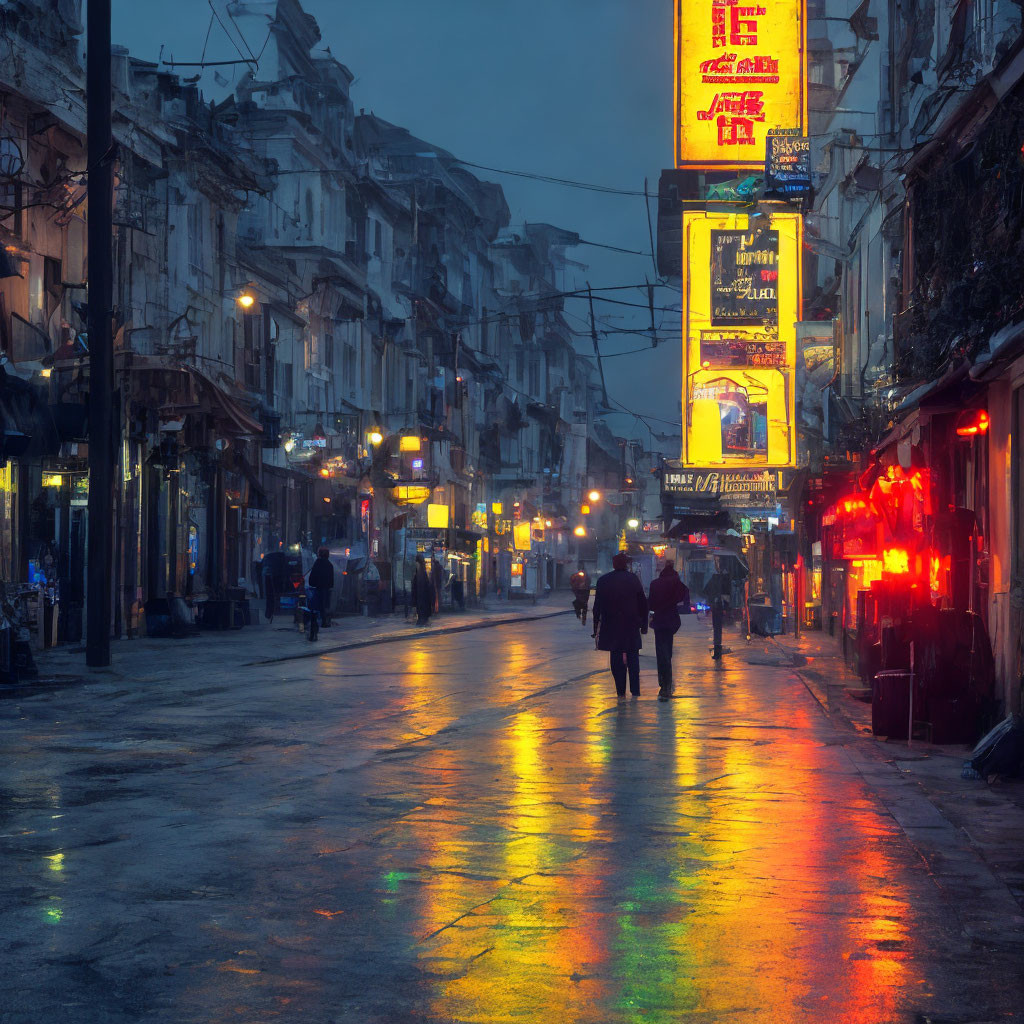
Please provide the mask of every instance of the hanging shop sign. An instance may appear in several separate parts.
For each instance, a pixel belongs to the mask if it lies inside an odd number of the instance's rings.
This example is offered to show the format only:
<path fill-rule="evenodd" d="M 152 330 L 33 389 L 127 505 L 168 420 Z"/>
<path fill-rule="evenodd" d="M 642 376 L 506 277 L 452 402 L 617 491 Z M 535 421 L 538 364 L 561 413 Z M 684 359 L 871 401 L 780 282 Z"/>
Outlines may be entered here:
<path fill-rule="evenodd" d="M 762 204 L 757 214 L 716 210 L 687 210 L 683 215 L 683 403 L 686 414 L 681 461 L 689 467 L 743 468 L 795 466 L 796 457 L 796 337 L 801 308 L 802 224 L 800 214 L 781 203 Z"/>
<path fill-rule="evenodd" d="M 807 101 L 805 89 L 805 0 L 772 0 L 771 4 L 739 0 L 675 0 L 675 55 L 676 159 L 678 167 L 696 169 L 764 169 L 769 133 L 774 129 L 790 129 L 804 136 L 807 122 Z"/>
<path fill-rule="evenodd" d="M 811 190 L 810 151 L 810 140 L 798 129 L 769 130 L 766 142 L 765 181 L 765 194 L 791 200 L 799 199 L 809 194 Z"/>

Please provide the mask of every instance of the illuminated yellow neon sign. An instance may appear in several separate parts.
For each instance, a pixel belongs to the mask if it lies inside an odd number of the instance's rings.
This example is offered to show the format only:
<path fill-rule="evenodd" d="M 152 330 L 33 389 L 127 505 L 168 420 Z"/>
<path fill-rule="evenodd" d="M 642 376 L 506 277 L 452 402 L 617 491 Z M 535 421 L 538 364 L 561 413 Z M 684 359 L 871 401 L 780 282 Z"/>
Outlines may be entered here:
<path fill-rule="evenodd" d="M 802 218 L 798 213 L 779 210 L 754 218 L 745 213 L 690 211 L 683 214 L 684 317 L 683 402 L 686 415 L 682 455 L 683 465 L 701 468 L 790 467 L 796 464 L 795 394 L 796 324 L 801 315 L 801 268 Z"/>
<path fill-rule="evenodd" d="M 675 148 L 677 166 L 698 169 L 763 169 L 769 129 L 795 129 L 806 134 L 807 104 L 805 85 L 805 0 L 676 0 L 675 37 Z"/>

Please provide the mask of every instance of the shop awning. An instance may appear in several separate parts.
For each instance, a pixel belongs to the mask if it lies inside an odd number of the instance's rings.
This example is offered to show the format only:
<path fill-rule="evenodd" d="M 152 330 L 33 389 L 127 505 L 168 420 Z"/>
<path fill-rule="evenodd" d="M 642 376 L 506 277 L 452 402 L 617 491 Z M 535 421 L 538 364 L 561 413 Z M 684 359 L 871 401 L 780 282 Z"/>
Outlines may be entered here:
<path fill-rule="evenodd" d="M 49 407 L 44 396 L 34 385 L 11 376 L 0 369 L 0 456 L 6 458 L 24 456 L 36 456 L 55 455 L 59 451 L 60 442 Z"/>
<path fill-rule="evenodd" d="M 724 510 L 697 512 L 677 513 L 672 516 L 674 523 L 665 535 L 669 539 L 677 540 L 681 537 L 690 533 L 706 531 L 710 529 L 725 528 L 729 526 L 730 520 L 729 513 Z"/>

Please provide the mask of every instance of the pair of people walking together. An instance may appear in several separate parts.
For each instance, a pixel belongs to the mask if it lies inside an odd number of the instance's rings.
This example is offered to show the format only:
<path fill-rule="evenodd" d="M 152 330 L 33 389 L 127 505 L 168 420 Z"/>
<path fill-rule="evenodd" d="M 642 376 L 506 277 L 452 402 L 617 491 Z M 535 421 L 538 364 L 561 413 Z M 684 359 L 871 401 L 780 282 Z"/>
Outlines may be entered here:
<path fill-rule="evenodd" d="M 594 634 L 599 650 L 609 652 L 611 669 L 618 697 L 625 698 L 627 681 L 631 695 L 639 696 L 639 655 L 643 635 L 653 628 L 658 669 L 659 699 L 668 701 L 672 690 L 672 658 L 673 638 L 682 623 L 677 607 L 682 602 L 689 610 L 689 595 L 687 589 L 671 564 L 666 564 L 658 578 L 651 585 L 649 598 L 638 577 L 629 571 L 629 557 L 623 553 L 613 557 L 613 571 L 601 577 L 596 584 L 593 611 Z"/>

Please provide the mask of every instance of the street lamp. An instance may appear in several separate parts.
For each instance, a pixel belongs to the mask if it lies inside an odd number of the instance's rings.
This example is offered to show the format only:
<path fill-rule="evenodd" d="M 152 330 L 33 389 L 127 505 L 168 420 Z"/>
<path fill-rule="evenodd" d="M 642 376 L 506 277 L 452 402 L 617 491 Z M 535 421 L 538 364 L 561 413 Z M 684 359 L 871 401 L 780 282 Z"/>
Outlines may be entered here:
<path fill-rule="evenodd" d="M 589 500 L 592 502 L 598 502 L 601 498 L 601 493 L 596 490 L 591 490 L 588 495 Z"/>
<path fill-rule="evenodd" d="M 631 530 L 635 530 L 639 528 L 640 524 L 636 518 L 632 518 L 628 520 L 627 525 Z"/>
<path fill-rule="evenodd" d="M 377 446 L 381 444 L 383 440 L 383 435 L 380 430 L 374 429 L 368 433 L 368 440 L 372 445 Z"/>
<path fill-rule="evenodd" d="M 255 298 L 250 292 L 242 292 L 237 298 L 237 303 L 244 309 L 250 309 L 255 303 Z"/>
<path fill-rule="evenodd" d="M 574 535 L 581 538 L 586 536 L 587 532 L 585 527 L 581 525 L 574 528 Z"/>

